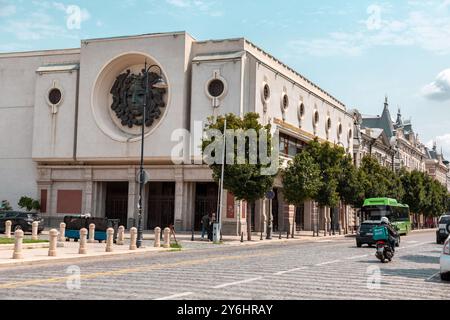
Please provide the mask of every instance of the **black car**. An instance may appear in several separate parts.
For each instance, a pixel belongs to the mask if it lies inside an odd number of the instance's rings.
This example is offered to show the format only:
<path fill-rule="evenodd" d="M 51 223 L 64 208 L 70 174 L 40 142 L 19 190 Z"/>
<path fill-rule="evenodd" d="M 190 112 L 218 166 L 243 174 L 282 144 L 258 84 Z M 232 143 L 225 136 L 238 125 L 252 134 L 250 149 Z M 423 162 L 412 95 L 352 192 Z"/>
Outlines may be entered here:
<path fill-rule="evenodd" d="M 356 240 L 357 247 L 361 248 L 363 244 L 367 244 L 367 245 L 371 246 L 376 244 L 376 242 L 373 238 L 373 228 L 380 225 L 382 221 L 366 221 L 361 224 L 357 233 Z M 400 235 L 397 239 L 396 243 L 396 247 L 399 247 L 400 243 Z"/>
<path fill-rule="evenodd" d="M 36 213 L 10 211 L 0 212 L 0 233 L 5 233 L 5 224 L 8 220 L 12 222 L 12 226 L 11 228 L 13 233 L 16 229 L 21 229 L 25 232 L 32 232 L 32 224 L 35 220 L 39 222 L 38 233 L 41 233 L 44 229 L 44 221 L 40 215 Z"/>
<path fill-rule="evenodd" d="M 437 244 L 444 244 L 445 241 L 448 237 L 450 233 L 450 215 L 447 214 L 440 217 L 438 225 L 439 225 L 439 228 L 436 233 L 436 240 Z"/>

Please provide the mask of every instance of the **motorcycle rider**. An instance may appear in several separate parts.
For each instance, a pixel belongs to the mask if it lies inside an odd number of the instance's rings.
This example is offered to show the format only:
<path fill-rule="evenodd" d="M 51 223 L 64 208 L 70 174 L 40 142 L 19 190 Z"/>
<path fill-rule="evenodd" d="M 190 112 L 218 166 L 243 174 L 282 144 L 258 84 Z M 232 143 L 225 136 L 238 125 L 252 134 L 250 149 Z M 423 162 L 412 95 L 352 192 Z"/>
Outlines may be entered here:
<path fill-rule="evenodd" d="M 396 239 L 398 236 L 397 232 L 396 231 L 392 226 L 388 218 L 386 217 L 382 217 L 381 220 L 381 226 L 383 226 L 387 228 L 389 235 L 389 239 L 388 241 L 390 246 L 392 250 L 392 252 L 395 252 Z"/>

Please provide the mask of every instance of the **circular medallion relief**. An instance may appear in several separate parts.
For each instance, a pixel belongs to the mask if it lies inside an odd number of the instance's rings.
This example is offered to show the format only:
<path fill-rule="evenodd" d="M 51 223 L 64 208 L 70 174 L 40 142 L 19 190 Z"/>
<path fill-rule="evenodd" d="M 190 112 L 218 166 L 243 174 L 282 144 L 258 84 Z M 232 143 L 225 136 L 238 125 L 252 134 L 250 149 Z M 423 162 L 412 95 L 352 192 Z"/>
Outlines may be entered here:
<path fill-rule="evenodd" d="M 115 140 L 123 142 L 141 140 L 142 127 L 144 124 L 145 134 L 149 135 L 157 128 L 164 118 L 169 101 L 169 88 L 166 75 L 157 62 L 149 56 L 139 53 L 130 53 L 118 57 L 109 62 L 101 71 L 95 83 L 92 95 L 92 110 L 97 124 L 104 133 Z M 144 68 L 147 61 L 147 70 Z"/>

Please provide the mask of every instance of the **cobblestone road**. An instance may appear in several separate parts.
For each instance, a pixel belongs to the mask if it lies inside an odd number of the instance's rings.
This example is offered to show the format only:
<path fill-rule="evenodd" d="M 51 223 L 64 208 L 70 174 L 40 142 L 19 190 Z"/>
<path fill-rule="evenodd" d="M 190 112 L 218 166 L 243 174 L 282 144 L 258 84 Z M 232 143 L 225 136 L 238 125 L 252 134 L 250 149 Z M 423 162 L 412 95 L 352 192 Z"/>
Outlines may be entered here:
<path fill-rule="evenodd" d="M 267 299 L 450 299 L 450 283 L 442 282 L 439 277 L 439 256 L 443 246 L 434 244 L 434 233 L 426 232 L 402 238 L 402 244 L 391 264 L 381 264 L 374 256 L 375 248 L 356 248 L 355 239 L 323 240 L 312 243 L 289 242 L 285 244 L 274 244 L 232 247 L 216 246 L 212 249 L 152 254 L 132 258 L 91 261 L 72 266 L 67 264 L 15 268 L 14 270 L 0 270 L 0 299 L 193 299 L 232 299 L 236 300 Z M 76 282 L 78 269 L 80 273 L 80 282 Z M 381 277 L 377 286 L 378 273 Z"/>

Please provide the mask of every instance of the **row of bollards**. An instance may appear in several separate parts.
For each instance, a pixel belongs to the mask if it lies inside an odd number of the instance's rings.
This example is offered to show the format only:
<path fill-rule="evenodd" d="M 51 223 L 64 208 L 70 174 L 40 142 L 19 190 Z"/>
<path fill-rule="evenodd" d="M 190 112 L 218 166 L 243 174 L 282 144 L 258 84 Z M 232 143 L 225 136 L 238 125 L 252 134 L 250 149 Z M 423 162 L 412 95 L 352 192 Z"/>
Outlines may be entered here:
<path fill-rule="evenodd" d="M 57 256 L 57 247 L 64 247 L 65 237 L 65 232 L 66 224 L 61 223 L 59 232 L 55 229 L 50 230 L 49 235 L 49 245 L 48 256 L 53 257 Z M 94 236 L 90 236 L 95 232 L 89 232 L 86 228 L 80 229 L 80 237 L 78 253 L 84 255 L 88 253 L 87 247 L 87 243 L 91 243 Z M 14 246 L 13 259 L 23 259 L 23 255 L 22 253 L 24 234 L 23 230 L 19 229 L 14 232 L 15 241 Z M 107 229 L 106 252 L 113 252 L 114 238 L 114 229 L 112 228 Z M 130 243 L 129 250 L 137 250 L 137 228 L 130 228 Z M 116 244 L 121 246 L 125 244 L 125 229 L 122 225 L 120 228 L 119 226 Z M 164 228 L 164 239 L 163 248 L 170 248 L 170 228 Z M 155 230 L 155 236 L 154 247 L 161 248 L 160 234 L 161 236 L 161 228 L 157 227 Z M 95 225 L 89 225 L 89 231 L 95 230 Z M 5 226 L 9 226 L 7 222 Z M 5 231 L 9 231 L 7 227 Z M 89 234 L 89 240 L 88 237 L 88 232 Z"/>

